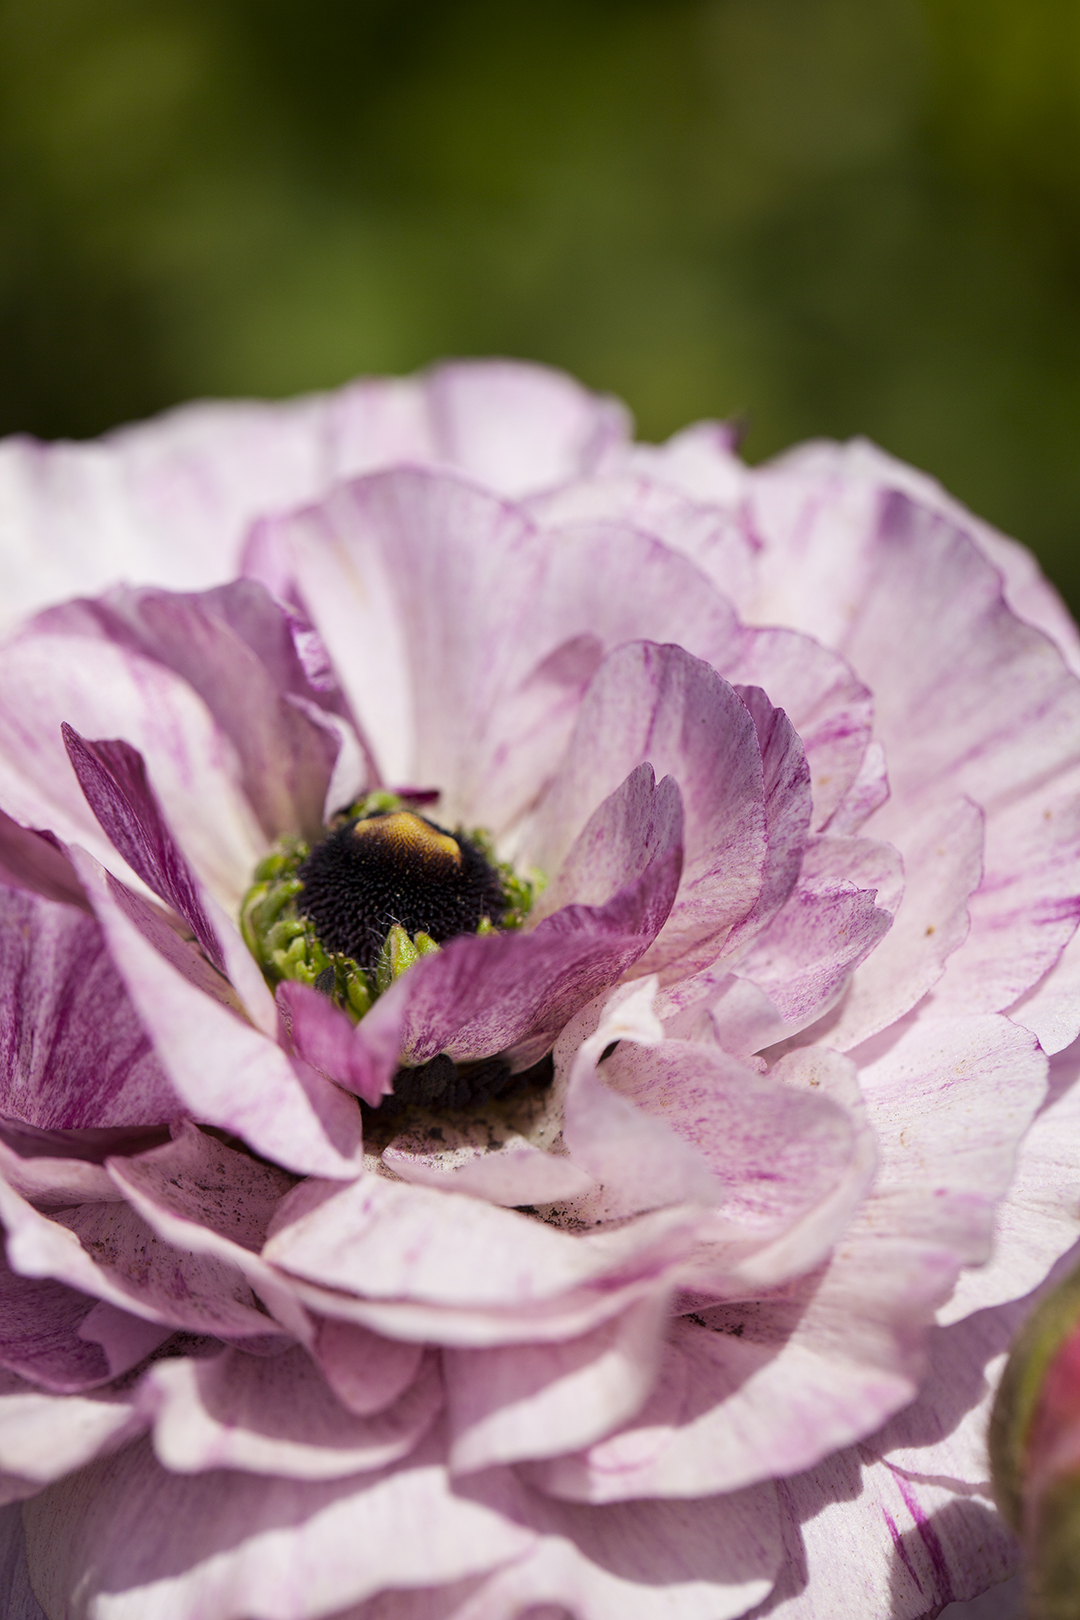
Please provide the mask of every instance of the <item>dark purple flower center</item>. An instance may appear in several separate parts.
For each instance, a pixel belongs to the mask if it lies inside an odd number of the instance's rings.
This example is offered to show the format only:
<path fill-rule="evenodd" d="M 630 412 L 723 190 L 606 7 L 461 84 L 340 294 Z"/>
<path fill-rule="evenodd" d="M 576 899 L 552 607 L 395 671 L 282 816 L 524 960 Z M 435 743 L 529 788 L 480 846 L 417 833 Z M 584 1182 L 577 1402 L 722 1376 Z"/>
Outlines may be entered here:
<path fill-rule="evenodd" d="M 501 880 L 480 849 L 461 833 L 452 834 L 410 810 L 399 810 L 348 821 L 315 847 L 296 871 L 304 887 L 297 899 L 298 913 L 309 918 L 325 951 L 346 955 L 368 972 L 374 971 L 389 930 L 399 924 L 411 937 L 423 932 L 439 945 L 457 935 L 475 933 L 485 918 L 498 925 L 507 907 Z"/>

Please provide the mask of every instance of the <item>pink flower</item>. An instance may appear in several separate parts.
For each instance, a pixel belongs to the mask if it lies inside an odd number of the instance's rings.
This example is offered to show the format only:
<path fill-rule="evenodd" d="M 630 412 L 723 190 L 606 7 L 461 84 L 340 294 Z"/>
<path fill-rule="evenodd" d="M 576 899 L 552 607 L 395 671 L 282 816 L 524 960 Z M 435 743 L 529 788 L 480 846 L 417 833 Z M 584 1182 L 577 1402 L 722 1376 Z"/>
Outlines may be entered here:
<path fill-rule="evenodd" d="M 505 364 L 464 365 L 283 407 L 197 407 L 90 447 L 8 446 L 0 467 L 11 612 L 41 610 L 0 649 L 1 1217 L 7 1231 L 0 1437 L 13 1612 L 57 1620 L 611 1620 L 922 1616 L 1010 1574 L 1014 1543 L 991 1506 L 983 1437 L 990 1387 L 1028 1296 L 1077 1237 L 1072 1149 L 1080 1014 L 1080 641 L 1028 555 L 871 445 L 817 445 L 749 471 L 721 426 L 694 427 L 659 449 L 631 444 L 620 409 L 543 370 Z"/>

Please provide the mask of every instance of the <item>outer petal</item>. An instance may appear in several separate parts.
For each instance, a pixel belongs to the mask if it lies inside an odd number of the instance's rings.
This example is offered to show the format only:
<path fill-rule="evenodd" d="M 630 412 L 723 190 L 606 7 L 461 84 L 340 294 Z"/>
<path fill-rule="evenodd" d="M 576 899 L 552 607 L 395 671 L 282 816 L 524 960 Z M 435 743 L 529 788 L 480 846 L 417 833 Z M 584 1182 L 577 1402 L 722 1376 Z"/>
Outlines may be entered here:
<path fill-rule="evenodd" d="M 0 1610 L 11 1620 L 47 1620 L 31 1588 L 25 1553 L 25 1544 L 21 1511 L 17 1504 L 0 1510 Z"/>
<path fill-rule="evenodd" d="M 165 1473 L 142 1444 L 47 1490 L 25 1509 L 30 1574 L 49 1611 L 78 1620 L 192 1620 L 245 1620 L 254 1613 L 272 1620 L 314 1620 L 389 1587 L 454 1581 L 522 1554 L 535 1536 L 494 1509 L 451 1493 L 437 1443 L 431 1439 L 402 1464 L 344 1481 L 308 1482 L 218 1471 L 193 1477 Z M 404 1525 L 428 1527 L 429 1534 L 402 1535 Z"/>
<path fill-rule="evenodd" d="M 356 1174 L 355 1153 L 359 1143 L 359 1116 L 354 1104 L 306 1066 L 292 1062 L 280 1048 L 231 1010 L 191 982 L 150 944 L 128 916 L 96 864 L 79 851 L 74 854 L 131 995 L 145 1021 L 175 1087 L 196 1117 L 236 1132 L 269 1157 L 302 1173 L 348 1176 Z"/>
<path fill-rule="evenodd" d="M 455 1620 L 511 1620 L 534 1609 L 540 1614 L 570 1612 L 578 1620 L 610 1620 L 617 1615 L 629 1620 L 733 1620 L 768 1594 L 780 1554 L 772 1486 L 720 1499 L 681 1503 L 636 1502 L 591 1509 L 555 1502 L 527 1490 L 503 1475 L 496 1474 L 474 1487 L 487 1500 L 507 1502 L 507 1510 L 540 1533 L 533 1552 L 498 1571 L 455 1611 Z"/>
<path fill-rule="evenodd" d="M 252 1356 L 234 1348 L 208 1359 L 174 1359 L 157 1363 L 147 1374 L 139 1390 L 139 1409 L 153 1419 L 153 1441 L 158 1460 L 172 1473 L 201 1473 L 222 1468 L 304 1480 L 335 1479 L 390 1466 L 408 1455 L 438 1415 L 444 1401 L 437 1363 L 431 1356 L 394 1406 L 367 1418 L 345 1411 L 306 1352 L 298 1347 L 272 1357 Z"/>
<path fill-rule="evenodd" d="M 1016 1171 L 995 1212 L 992 1255 L 984 1266 L 964 1271 L 951 1298 L 937 1314 L 942 1323 L 956 1322 L 972 1312 L 1020 1298 L 1039 1285 L 1057 1261 L 1080 1239 L 1080 1176 L 1075 1149 L 1080 1122 L 1080 1052 L 1075 1046 L 1051 1060 L 1049 1095 L 1018 1146 Z"/>
<path fill-rule="evenodd" d="M 146 1424 L 134 1407 L 130 1394 L 122 1397 L 105 1390 L 92 1396 L 71 1394 L 60 1396 L 45 1393 L 8 1374 L 0 1388 L 0 1472 L 21 1477 L 35 1489 L 79 1468 L 97 1456 L 110 1454 L 137 1436 Z"/>
<path fill-rule="evenodd" d="M 455 1472 L 468 1473 L 496 1464 L 553 1455 L 586 1445 L 619 1425 L 635 1412 L 647 1395 L 658 1369 L 669 1298 L 660 1292 L 581 1337 L 562 1343 L 443 1351 L 443 1363 L 447 1382 L 451 1439 L 450 1462 Z"/>
<path fill-rule="evenodd" d="M 0 889 L 0 1112 L 42 1129 L 157 1124 L 179 1115 L 183 1108 L 166 1077 L 108 953 L 100 925 L 84 912 L 16 890 Z"/>

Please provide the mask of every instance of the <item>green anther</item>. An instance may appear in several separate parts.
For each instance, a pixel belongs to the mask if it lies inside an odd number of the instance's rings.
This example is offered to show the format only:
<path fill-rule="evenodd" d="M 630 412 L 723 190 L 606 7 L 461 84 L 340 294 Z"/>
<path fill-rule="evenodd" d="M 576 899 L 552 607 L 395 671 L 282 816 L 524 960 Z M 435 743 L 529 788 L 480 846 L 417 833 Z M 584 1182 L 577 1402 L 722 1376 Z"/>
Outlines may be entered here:
<path fill-rule="evenodd" d="M 369 1011 L 375 998 L 367 975 L 348 958 L 339 955 L 335 960 L 342 989 L 347 1010 L 358 1020 Z"/>
<path fill-rule="evenodd" d="M 441 948 L 437 942 L 429 935 L 422 931 L 418 931 L 413 937 L 413 942 L 420 957 L 440 952 Z"/>
<path fill-rule="evenodd" d="M 496 931 L 489 916 L 485 915 L 481 917 L 476 931 L 478 936 L 484 936 L 492 934 Z"/>

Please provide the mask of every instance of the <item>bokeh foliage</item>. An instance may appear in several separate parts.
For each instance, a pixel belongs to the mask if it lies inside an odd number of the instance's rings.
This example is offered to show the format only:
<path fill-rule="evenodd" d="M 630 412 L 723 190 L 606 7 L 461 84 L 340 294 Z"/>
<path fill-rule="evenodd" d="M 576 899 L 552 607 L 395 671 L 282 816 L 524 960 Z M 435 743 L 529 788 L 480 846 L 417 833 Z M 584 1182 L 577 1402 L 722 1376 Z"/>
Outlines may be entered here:
<path fill-rule="evenodd" d="M 701 414 L 746 415 L 753 458 L 806 435 L 863 432 L 936 474 L 986 515 L 1033 544 L 1075 604 L 1080 592 L 1080 0 L 306 0 L 0 0 L 0 429 L 83 435 L 197 394 L 280 394 L 334 384 L 359 371 L 406 371 L 444 354 L 501 352 L 547 359 L 629 399 L 645 435 L 658 436 Z"/>

